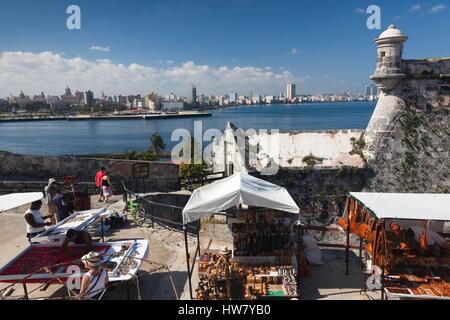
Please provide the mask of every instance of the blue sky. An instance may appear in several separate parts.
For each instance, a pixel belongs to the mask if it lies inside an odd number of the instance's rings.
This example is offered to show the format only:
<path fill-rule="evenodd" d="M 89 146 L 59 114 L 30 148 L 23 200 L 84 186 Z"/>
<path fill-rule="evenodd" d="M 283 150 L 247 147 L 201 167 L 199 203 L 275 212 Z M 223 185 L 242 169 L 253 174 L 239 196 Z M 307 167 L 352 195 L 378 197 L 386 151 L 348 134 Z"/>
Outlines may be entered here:
<path fill-rule="evenodd" d="M 405 58 L 450 56 L 450 1 L 353 1 L 235 0 L 129 0 L 125 1 L 45 0 L 36 1 L 14 0 L 1 0 L 0 5 L 0 54 L 0 96 L 16 93 L 21 87 L 29 93 L 44 91 L 51 94 L 61 94 L 66 83 L 75 89 L 101 91 L 110 94 L 132 94 L 155 90 L 162 94 L 172 92 L 187 96 L 190 84 L 196 84 L 200 93 L 211 94 L 224 94 L 234 91 L 244 94 L 257 93 L 280 93 L 288 80 L 297 83 L 299 93 L 362 91 L 375 67 L 375 46 L 372 41 L 383 30 L 369 30 L 366 26 L 367 14 L 363 12 L 370 4 L 380 5 L 382 12 L 382 29 L 394 22 L 410 38 L 405 47 Z M 71 4 L 79 4 L 82 14 L 82 29 L 70 31 L 66 27 L 66 8 Z"/>

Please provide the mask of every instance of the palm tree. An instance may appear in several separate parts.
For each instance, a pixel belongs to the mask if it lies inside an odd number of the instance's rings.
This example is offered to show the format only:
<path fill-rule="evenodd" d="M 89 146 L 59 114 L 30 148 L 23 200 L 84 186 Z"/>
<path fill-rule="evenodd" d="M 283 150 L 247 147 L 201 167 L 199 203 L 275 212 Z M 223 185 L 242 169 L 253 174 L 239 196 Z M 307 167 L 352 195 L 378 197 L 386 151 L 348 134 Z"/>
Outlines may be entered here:
<path fill-rule="evenodd" d="M 164 152 L 166 148 L 166 145 L 163 139 L 158 133 L 154 133 L 151 137 L 150 140 L 151 144 L 150 147 L 150 151 L 156 153 L 156 154 L 160 154 Z"/>

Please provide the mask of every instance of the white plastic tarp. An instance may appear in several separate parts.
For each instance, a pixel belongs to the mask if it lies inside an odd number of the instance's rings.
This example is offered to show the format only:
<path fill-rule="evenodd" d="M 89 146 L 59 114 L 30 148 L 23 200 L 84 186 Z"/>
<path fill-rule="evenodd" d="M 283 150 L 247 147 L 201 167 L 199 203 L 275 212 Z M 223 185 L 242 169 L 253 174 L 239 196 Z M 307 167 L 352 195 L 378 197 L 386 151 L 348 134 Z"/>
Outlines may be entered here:
<path fill-rule="evenodd" d="M 242 173 L 241 172 L 206 186 L 195 190 L 183 211 L 183 220 L 184 224 L 198 220 L 205 216 L 223 211 L 234 206 L 244 205 L 267 208 L 292 213 L 299 213 L 299 208 L 286 189 L 261 179 Z"/>
<path fill-rule="evenodd" d="M 42 192 L 37 192 L 35 193 L 17 193 L 5 195 L 0 196 L 0 212 L 6 211 L 24 205 L 28 204 L 41 199 L 44 197 Z"/>
<path fill-rule="evenodd" d="M 393 219 L 416 220 L 450 221 L 450 194 L 423 194 L 383 193 L 356 193 L 352 192 L 350 195 L 362 203 L 366 207 L 372 211 L 379 219 Z"/>

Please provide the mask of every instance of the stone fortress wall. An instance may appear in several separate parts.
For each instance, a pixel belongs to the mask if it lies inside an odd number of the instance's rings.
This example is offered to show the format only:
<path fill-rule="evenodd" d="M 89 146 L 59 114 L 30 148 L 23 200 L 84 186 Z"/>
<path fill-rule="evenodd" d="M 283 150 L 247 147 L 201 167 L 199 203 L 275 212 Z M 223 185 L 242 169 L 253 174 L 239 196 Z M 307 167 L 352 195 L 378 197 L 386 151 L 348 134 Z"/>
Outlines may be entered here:
<path fill-rule="evenodd" d="M 64 176 L 76 176 L 78 181 L 89 184 L 94 184 L 94 177 L 96 172 L 103 166 L 109 170 L 113 181 L 119 190 L 122 182 L 126 183 L 137 190 L 144 189 L 149 192 L 167 192 L 179 190 L 180 186 L 179 171 L 178 166 L 170 163 L 131 161 L 93 158 L 69 157 L 56 157 L 12 154 L 5 152 L 0 152 L 0 193 L 12 192 L 21 190 L 30 191 L 41 191 L 50 177 L 61 181 Z M 144 177 L 134 178 L 134 170 L 136 164 L 148 168 L 148 176 Z"/>

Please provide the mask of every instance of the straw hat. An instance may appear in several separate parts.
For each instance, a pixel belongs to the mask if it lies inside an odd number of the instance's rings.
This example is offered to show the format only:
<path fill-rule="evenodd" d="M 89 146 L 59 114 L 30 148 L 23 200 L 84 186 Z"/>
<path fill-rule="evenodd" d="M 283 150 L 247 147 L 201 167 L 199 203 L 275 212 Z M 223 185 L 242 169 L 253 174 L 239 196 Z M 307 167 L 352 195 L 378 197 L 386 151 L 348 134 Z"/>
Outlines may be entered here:
<path fill-rule="evenodd" d="M 100 254 L 96 252 L 90 252 L 82 257 L 81 260 L 83 262 L 89 265 L 94 267 L 98 267 L 102 265 L 103 264 L 100 258 Z"/>
<path fill-rule="evenodd" d="M 226 245 L 225 247 L 224 247 L 220 250 L 220 254 L 226 256 L 226 255 L 230 255 L 231 253 L 231 249 L 230 251 Z"/>

